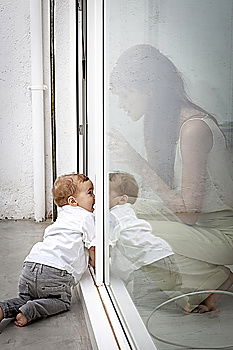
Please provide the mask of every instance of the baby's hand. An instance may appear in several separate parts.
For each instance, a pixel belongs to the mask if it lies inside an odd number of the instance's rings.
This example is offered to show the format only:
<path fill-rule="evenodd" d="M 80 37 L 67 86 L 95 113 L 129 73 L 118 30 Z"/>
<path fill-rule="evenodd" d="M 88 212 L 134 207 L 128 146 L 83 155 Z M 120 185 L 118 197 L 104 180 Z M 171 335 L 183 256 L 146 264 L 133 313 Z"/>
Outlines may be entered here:
<path fill-rule="evenodd" d="M 91 265 L 94 269 L 95 267 L 95 247 L 92 247 L 88 249 L 89 253 L 89 265 Z"/>

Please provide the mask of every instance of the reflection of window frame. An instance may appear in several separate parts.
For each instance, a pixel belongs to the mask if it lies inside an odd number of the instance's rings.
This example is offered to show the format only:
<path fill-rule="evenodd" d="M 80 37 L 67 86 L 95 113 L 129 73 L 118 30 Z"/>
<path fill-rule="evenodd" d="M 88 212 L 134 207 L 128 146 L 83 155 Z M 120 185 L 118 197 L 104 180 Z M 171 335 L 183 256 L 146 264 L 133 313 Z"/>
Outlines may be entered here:
<path fill-rule="evenodd" d="M 124 285 L 119 279 L 111 279 L 111 285 L 109 282 L 109 255 L 107 231 L 108 197 L 108 182 L 106 177 L 104 180 L 104 174 L 107 174 L 107 136 L 106 131 L 107 117 L 107 113 L 105 101 L 105 96 L 108 89 L 106 82 L 105 52 L 104 47 L 108 44 L 105 40 L 105 36 L 106 10 L 107 1 L 101 0 L 87 0 L 87 75 L 87 101 L 88 131 L 88 176 L 95 181 L 95 187 L 96 203 L 95 207 L 96 225 L 96 267 L 95 284 L 112 328 L 115 338 L 120 349 L 136 349 L 151 350 L 156 348 Z M 80 283 L 82 293 L 85 298 L 85 286 L 88 285 L 87 281 L 90 277 L 87 272 L 83 282 Z M 88 313 L 95 311 L 95 305 L 90 307 L 90 303 L 96 303 L 91 297 L 86 299 L 85 304 L 89 308 Z M 92 330 L 95 326 L 93 323 L 95 318 L 89 314 L 89 318 L 91 322 Z M 99 324 L 98 314 L 95 321 Z M 106 344 L 108 349 L 110 344 Z"/>

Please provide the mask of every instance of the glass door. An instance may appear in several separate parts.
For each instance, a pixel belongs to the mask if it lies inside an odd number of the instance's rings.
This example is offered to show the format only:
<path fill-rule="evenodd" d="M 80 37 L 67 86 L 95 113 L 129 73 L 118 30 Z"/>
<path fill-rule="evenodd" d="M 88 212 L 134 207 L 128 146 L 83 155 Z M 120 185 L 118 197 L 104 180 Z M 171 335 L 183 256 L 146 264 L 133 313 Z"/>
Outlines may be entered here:
<path fill-rule="evenodd" d="M 101 189 L 103 204 L 100 214 L 103 219 L 105 272 L 103 279 L 108 288 L 129 333 L 133 330 L 135 342 L 142 329 L 147 329 L 156 347 L 162 350 L 183 348 L 218 349 L 233 345 L 231 326 L 233 300 L 232 296 L 233 234 L 232 107 L 233 77 L 232 35 L 233 1 L 185 0 L 112 0 L 103 2 L 103 45 L 99 52 L 104 52 L 102 84 L 104 95 L 98 103 L 104 103 L 104 118 L 99 122 L 104 132 L 102 136 L 103 182 Z M 135 323 L 134 311 L 140 314 L 142 322 Z"/>

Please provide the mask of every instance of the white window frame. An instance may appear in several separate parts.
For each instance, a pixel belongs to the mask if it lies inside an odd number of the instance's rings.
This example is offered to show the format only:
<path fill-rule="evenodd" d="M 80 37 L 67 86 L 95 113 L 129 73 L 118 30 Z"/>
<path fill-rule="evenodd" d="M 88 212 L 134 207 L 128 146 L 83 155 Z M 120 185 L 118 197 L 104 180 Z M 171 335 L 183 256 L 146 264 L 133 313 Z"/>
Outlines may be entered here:
<path fill-rule="evenodd" d="M 83 295 L 84 308 L 87 312 L 87 318 L 90 322 L 91 328 L 95 338 L 98 349 L 114 349 L 113 344 L 110 345 L 110 341 L 109 324 L 114 335 L 115 341 L 115 345 L 120 349 L 128 349 L 151 350 L 156 348 L 123 283 L 118 279 L 111 279 L 111 285 L 109 281 L 109 253 L 106 235 L 108 231 L 106 228 L 108 211 L 108 183 L 104 180 L 104 176 L 107 172 L 106 163 L 107 165 L 107 139 L 105 129 L 107 123 L 105 106 L 104 101 L 106 85 L 105 81 L 106 79 L 104 66 L 105 52 L 104 48 L 106 44 L 104 23 L 106 14 L 106 1 L 102 0 L 87 0 L 87 114 L 89 127 L 88 128 L 88 176 L 94 181 L 95 185 L 96 204 L 95 205 L 96 229 L 96 274 L 87 271 L 84 277 L 80 283 L 81 294 Z M 109 325 L 99 323 L 100 308 L 99 301 L 101 301 L 102 307 L 107 317 Z M 100 343 L 98 348 L 98 336 L 101 332 L 102 339 L 104 336 L 108 337 L 108 342 Z M 90 286 L 93 282 L 97 292 L 90 292 Z M 105 333 L 106 326 L 109 330 Z M 104 328 L 104 333 L 100 331 Z M 96 303 L 99 296 L 98 304 Z M 93 279 L 91 282 L 91 274 Z"/>

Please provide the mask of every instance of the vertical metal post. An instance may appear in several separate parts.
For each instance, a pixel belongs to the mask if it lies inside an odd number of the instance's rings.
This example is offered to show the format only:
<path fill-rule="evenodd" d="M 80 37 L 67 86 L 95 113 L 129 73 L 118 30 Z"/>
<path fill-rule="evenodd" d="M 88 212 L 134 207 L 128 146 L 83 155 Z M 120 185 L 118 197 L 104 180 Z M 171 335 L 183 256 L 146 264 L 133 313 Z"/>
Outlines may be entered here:
<path fill-rule="evenodd" d="M 52 176 L 53 184 L 57 176 L 57 172 L 56 151 L 56 119 L 55 96 L 55 35 L 54 31 L 55 25 L 55 0 L 50 0 L 50 68 L 51 90 L 51 126 L 52 148 Z M 53 221 L 55 221 L 57 217 L 57 208 L 55 204 L 53 202 L 53 208 L 52 213 Z"/>
<path fill-rule="evenodd" d="M 31 91 L 32 105 L 32 121 L 33 143 L 33 171 L 34 193 L 34 216 L 36 221 L 43 221 L 45 218 L 45 172 L 44 127 L 44 90 L 47 88 L 43 84 L 43 48 L 42 25 L 42 4 L 41 0 L 30 0 L 30 10 L 31 50 L 31 86 L 28 87 Z"/>
<path fill-rule="evenodd" d="M 88 175 L 88 126 L 87 105 L 87 52 L 87 5 L 85 0 L 83 0 L 82 3 L 82 81 L 83 103 L 83 118 L 82 122 L 83 130 L 83 172 Z"/>
<path fill-rule="evenodd" d="M 80 171 L 80 149 L 79 145 L 80 125 L 80 113 L 82 106 L 79 96 L 81 94 L 79 81 L 80 77 L 80 64 L 79 66 L 80 59 L 80 55 L 79 44 L 81 27 L 79 26 L 81 25 L 80 20 L 80 16 L 79 14 L 81 10 L 82 12 L 82 4 L 81 0 L 78 0 L 75 4 L 75 11 L 76 31 L 76 101 L 77 107 L 76 109 L 77 113 L 76 117 L 77 133 L 77 173 L 81 172 Z"/>
<path fill-rule="evenodd" d="M 88 127 L 87 104 L 87 18 L 87 7 L 86 0 L 78 0 L 77 33 L 78 31 L 77 40 L 77 46 L 78 50 L 77 55 L 78 59 L 77 62 L 77 70 L 78 104 L 78 132 L 79 138 L 78 143 L 80 147 L 78 151 L 81 159 L 79 161 L 79 169 L 82 169 L 82 172 L 88 175 Z"/>

